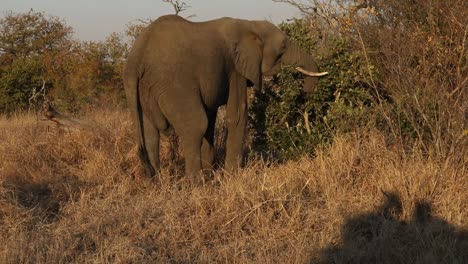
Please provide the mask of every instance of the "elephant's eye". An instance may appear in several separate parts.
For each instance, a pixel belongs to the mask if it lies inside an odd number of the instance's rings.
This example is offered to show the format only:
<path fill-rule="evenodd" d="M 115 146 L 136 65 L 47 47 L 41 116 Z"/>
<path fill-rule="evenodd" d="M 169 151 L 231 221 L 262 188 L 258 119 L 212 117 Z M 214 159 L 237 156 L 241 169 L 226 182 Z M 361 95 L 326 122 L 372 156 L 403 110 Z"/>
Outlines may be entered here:
<path fill-rule="evenodd" d="M 286 42 L 283 42 L 280 49 L 281 53 L 282 51 L 283 53 L 286 48 Z"/>
<path fill-rule="evenodd" d="M 283 54 L 283 52 L 280 52 L 275 59 L 275 63 L 279 61 L 281 58 Z"/>

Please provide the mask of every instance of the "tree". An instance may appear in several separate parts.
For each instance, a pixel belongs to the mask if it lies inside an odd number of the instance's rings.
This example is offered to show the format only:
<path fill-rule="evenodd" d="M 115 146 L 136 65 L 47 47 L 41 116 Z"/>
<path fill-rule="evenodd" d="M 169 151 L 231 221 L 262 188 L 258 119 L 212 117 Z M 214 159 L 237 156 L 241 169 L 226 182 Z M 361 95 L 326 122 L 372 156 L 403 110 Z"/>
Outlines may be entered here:
<path fill-rule="evenodd" d="M 56 17 L 48 16 L 43 13 L 31 11 L 24 13 L 15 13 L 11 12 L 7 13 L 5 17 L 0 18 L 0 112 L 10 112 L 28 107 L 28 100 L 33 90 L 39 90 L 43 86 L 51 87 L 51 84 L 47 75 L 51 71 L 47 67 L 45 58 L 53 58 L 49 61 L 56 61 L 60 59 L 57 55 L 70 48 L 72 29 L 62 21 Z"/>
<path fill-rule="evenodd" d="M 31 11 L 24 13 L 17 13 L 9 12 L 4 18 L 0 18 L 0 56 L 8 56 L 12 59 L 41 55 L 47 52 L 51 52 L 64 46 L 70 40 L 72 29 L 57 17 L 48 16 L 43 13 Z"/>
<path fill-rule="evenodd" d="M 186 3 L 182 1 L 176 0 L 163 0 L 163 2 L 169 3 L 173 6 L 175 14 L 175 15 L 179 15 L 179 13 L 185 11 L 189 8 L 191 7 Z M 194 17 L 193 16 L 195 15 L 191 15 L 187 17 L 186 18 Z"/>
<path fill-rule="evenodd" d="M 175 15 L 177 15 L 181 12 L 185 10 L 189 7 L 185 2 L 181 2 L 177 0 L 163 0 L 163 2 L 169 3 L 173 6 L 175 13 Z"/>

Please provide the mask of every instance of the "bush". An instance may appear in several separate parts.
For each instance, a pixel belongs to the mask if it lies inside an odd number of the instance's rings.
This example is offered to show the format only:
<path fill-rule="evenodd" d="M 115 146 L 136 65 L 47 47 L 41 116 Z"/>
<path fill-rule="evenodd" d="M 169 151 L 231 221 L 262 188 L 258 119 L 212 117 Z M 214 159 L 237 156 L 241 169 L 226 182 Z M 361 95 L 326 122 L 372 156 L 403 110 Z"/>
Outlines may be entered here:
<path fill-rule="evenodd" d="M 49 76 L 50 68 L 57 64 L 57 61 L 62 61 L 67 56 L 50 56 L 60 50 L 69 48 L 70 37 L 72 30 L 62 21 L 56 17 L 48 16 L 43 13 L 31 11 L 17 14 L 12 12 L 6 13 L 5 17 L 0 18 L 0 112 L 9 113 L 16 111 L 24 110 L 29 107 L 29 100 L 34 90 L 39 91 L 41 87 L 47 83 L 48 88 L 53 85 L 49 80 Z M 53 57 L 50 64 L 48 66 L 46 58 Z"/>
<path fill-rule="evenodd" d="M 373 5 L 373 15 L 366 19 L 358 20 L 350 34 L 360 33 L 362 45 L 368 51 L 366 55 L 379 70 L 381 78 L 381 85 L 391 98 L 390 104 L 384 105 L 382 114 L 388 118 L 382 127 L 391 141 L 401 144 L 404 149 L 414 149 L 410 146 L 419 145 L 424 153 L 445 157 L 452 151 L 462 150 L 467 138 L 462 136 L 463 130 L 466 126 L 467 92 L 466 86 L 468 73 L 466 46 L 468 16 L 466 1 L 458 0 L 437 1 L 433 0 L 417 0 L 410 3 L 392 0 L 390 1 L 376 1 Z"/>
<path fill-rule="evenodd" d="M 388 144 L 395 144 L 404 151 L 413 151 L 417 145 L 424 154 L 444 158 L 455 152 L 465 152 L 467 137 L 463 134 L 467 125 L 466 111 L 467 107 L 468 58 L 466 52 L 467 28 L 466 1 L 458 0 L 437 1 L 433 0 L 419 0 L 404 2 L 396 0 L 382 1 L 376 0 L 355 2 L 346 0 L 310 1 L 311 6 L 299 4 L 295 1 L 284 0 L 300 9 L 306 20 L 281 25 L 283 29 L 302 46 L 311 49 L 317 56 L 321 68 L 332 73 L 321 81 L 318 90 L 309 97 L 296 92 L 297 96 L 287 97 L 288 89 L 297 89 L 299 76 L 294 75 L 293 79 L 276 78 L 267 86 L 263 96 L 258 98 L 253 109 L 259 108 L 269 100 L 273 105 L 265 107 L 265 117 L 252 114 L 258 132 L 265 126 L 265 134 L 255 133 L 255 139 L 260 149 L 294 156 L 320 143 L 327 142 L 337 131 L 344 132 L 364 126 L 374 127 L 385 133 Z M 304 132 L 306 116 L 314 130 L 298 137 L 286 129 L 293 128 Z M 291 108 L 283 113 L 275 112 L 281 102 Z M 313 27 L 317 30 L 309 32 L 309 27 Z M 278 91 L 278 86 L 285 90 Z"/>
<path fill-rule="evenodd" d="M 53 80 L 57 88 L 52 91 L 52 95 L 57 99 L 55 104 L 69 112 L 80 112 L 85 108 L 90 106 L 94 108 L 103 107 L 114 107 L 120 104 L 124 99 L 123 82 L 121 76 L 124 63 L 124 59 L 128 50 L 127 46 L 123 41 L 120 35 L 116 34 L 111 34 L 104 42 L 91 42 L 75 43 L 74 48 L 69 54 L 66 60 L 61 62 L 61 68 L 62 72 L 57 71 L 50 75 Z"/>
<path fill-rule="evenodd" d="M 28 108 L 29 104 L 29 99 L 33 90 L 39 91 L 43 84 L 43 80 L 40 76 L 42 75 L 43 69 L 39 61 L 35 59 L 25 58 L 27 59 L 17 59 L 10 65 L 0 68 L 0 112 L 10 113 L 16 110 L 24 110 Z"/>
<path fill-rule="evenodd" d="M 320 69 L 331 73 L 325 77 L 322 77 L 316 90 L 309 94 L 304 93 L 301 88 L 302 75 L 288 68 L 282 69 L 281 73 L 265 84 L 263 91 L 257 92 L 250 111 L 254 133 L 254 148 L 259 151 L 269 153 L 280 160 L 298 157 L 304 154 L 313 154 L 316 146 L 329 143 L 337 132 L 347 132 L 366 125 L 373 120 L 374 111 L 372 107 L 374 103 L 374 97 L 370 89 L 371 76 L 367 70 L 368 66 L 360 55 L 353 50 L 349 40 L 336 38 L 328 40 L 328 45 L 319 47 L 320 36 L 316 32 L 311 32 L 305 20 L 295 20 L 291 23 L 279 25 L 281 29 L 300 46 L 313 54 L 317 54 L 317 48 L 323 49 L 319 56 L 315 56 Z M 375 68 L 371 71 L 375 76 Z"/>
<path fill-rule="evenodd" d="M 54 104 L 70 112 L 78 112 L 88 105 L 99 106 L 116 106 L 123 100 L 123 84 L 121 76 L 124 60 L 128 51 L 128 46 L 123 35 L 113 33 L 103 42 L 82 42 L 71 39 L 72 30 L 60 18 L 32 11 L 24 13 L 6 13 L 5 17 L 0 17 L 0 112 L 7 113 L 24 110 L 30 106 L 28 100 L 34 89 L 41 88 L 45 81 L 48 96 L 56 99 Z"/>

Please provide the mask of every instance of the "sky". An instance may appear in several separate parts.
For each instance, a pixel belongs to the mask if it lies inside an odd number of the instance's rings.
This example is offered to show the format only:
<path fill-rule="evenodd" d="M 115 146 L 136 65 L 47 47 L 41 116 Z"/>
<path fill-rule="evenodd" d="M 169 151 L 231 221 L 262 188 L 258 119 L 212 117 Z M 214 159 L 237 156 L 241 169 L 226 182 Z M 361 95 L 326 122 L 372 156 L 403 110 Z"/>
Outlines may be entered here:
<path fill-rule="evenodd" d="M 140 19 L 154 19 L 162 15 L 174 13 L 172 6 L 159 0 L 44 0 L 0 0 L 0 15 L 4 16 L 8 11 L 19 12 L 26 12 L 32 9 L 38 12 L 44 12 L 62 19 L 74 29 L 76 38 L 88 41 L 95 41 L 104 40 L 111 32 L 124 32 L 128 23 Z M 179 14 L 183 16 L 196 15 L 189 20 L 196 21 L 203 21 L 226 16 L 247 19 L 265 19 L 277 24 L 289 18 L 298 17 L 298 11 L 293 7 L 284 3 L 277 3 L 270 0 L 187 0 L 185 1 L 191 8 Z"/>

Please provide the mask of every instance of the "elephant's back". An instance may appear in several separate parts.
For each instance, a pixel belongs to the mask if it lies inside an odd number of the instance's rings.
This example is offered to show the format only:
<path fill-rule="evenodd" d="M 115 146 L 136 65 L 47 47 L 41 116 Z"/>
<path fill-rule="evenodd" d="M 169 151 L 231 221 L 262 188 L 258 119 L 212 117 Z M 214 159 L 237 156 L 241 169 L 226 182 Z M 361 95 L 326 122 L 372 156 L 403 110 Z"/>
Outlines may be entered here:
<path fill-rule="evenodd" d="M 147 53 L 149 48 L 156 48 L 163 45 L 168 42 L 173 41 L 181 36 L 185 32 L 188 30 L 188 25 L 192 23 L 178 16 L 172 15 L 167 15 L 159 18 L 153 22 L 143 29 L 133 44 L 132 52 L 131 52 L 130 56 L 140 56 L 140 54 Z"/>
<path fill-rule="evenodd" d="M 149 25 L 142 34 L 140 42 L 141 42 L 140 47 L 145 54 L 145 57 L 152 57 L 151 59 L 168 59 L 172 60 L 176 58 L 175 54 L 181 55 L 186 53 L 191 44 L 190 43 L 196 27 L 193 27 L 193 23 L 186 20 L 178 16 L 172 15 L 168 15 L 159 18 Z"/>
<path fill-rule="evenodd" d="M 221 76 L 225 70 L 225 46 L 221 37 L 213 23 L 200 23 L 190 22 L 177 16 L 164 16 L 155 21 L 142 32 L 134 45 L 135 54 L 129 55 L 129 59 L 137 63 L 138 75 L 142 76 L 146 83 L 151 84 L 168 84 L 177 85 L 178 82 L 184 82 L 193 84 L 210 85 L 217 86 L 215 84 L 222 82 L 216 76 Z M 200 76 L 214 76 L 216 77 L 204 78 L 200 79 Z"/>
<path fill-rule="evenodd" d="M 142 52 L 141 61 L 145 62 L 153 67 L 158 67 L 158 65 L 164 65 L 160 70 L 172 71 L 174 67 L 189 66 L 187 63 L 206 62 L 206 57 L 213 56 L 213 53 L 219 53 L 222 45 L 220 37 L 216 32 L 214 28 L 210 28 L 207 24 L 197 23 L 188 21 L 178 16 L 172 15 L 167 15 L 159 18 L 146 28 L 139 38 L 138 49 Z M 196 65 L 189 65 L 191 70 L 196 69 Z"/>
<path fill-rule="evenodd" d="M 146 43 L 154 48 L 154 45 L 161 46 L 167 43 L 172 44 L 170 48 L 175 48 L 184 42 L 184 39 L 188 39 L 189 37 L 196 28 L 192 25 L 195 24 L 179 16 L 173 15 L 167 15 L 159 18 L 150 24 L 145 31 L 143 38 Z"/>

